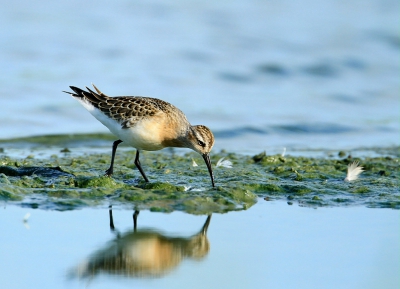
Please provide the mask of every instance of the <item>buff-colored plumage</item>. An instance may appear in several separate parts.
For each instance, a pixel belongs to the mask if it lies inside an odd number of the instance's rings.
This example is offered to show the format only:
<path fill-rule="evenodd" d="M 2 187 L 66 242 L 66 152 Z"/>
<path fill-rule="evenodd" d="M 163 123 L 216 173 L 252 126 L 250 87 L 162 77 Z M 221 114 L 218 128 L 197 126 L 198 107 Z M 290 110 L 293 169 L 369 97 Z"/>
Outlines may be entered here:
<path fill-rule="evenodd" d="M 99 274 L 105 274 L 120 275 L 128 277 L 159 277 L 164 275 L 176 267 L 185 259 L 191 259 L 200 260 L 206 256 L 211 248 L 207 236 L 207 230 L 211 220 L 211 215 L 208 216 L 200 231 L 194 235 L 187 237 L 170 236 L 166 234 L 161 233 L 154 229 L 136 229 L 138 210 L 134 215 L 134 230 L 122 234 L 118 233 L 116 238 L 100 249 L 95 252 L 70 272 L 70 277 L 87 278 L 93 278 Z M 112 212 L 110 209 L 110 223 L 114 231 Z"/>
<path fill-rule="evenodd" d="M 86 86 L 87 91 L 70 85 L 70 88 L 75 92 L 67 92 L 80 102 L 89 112 L 112 132 L 119 139 L 113 144 L 112 158 L 110 168 L 106 171 L 106 175 L 111 176 L 113 172 L 113 165 L 115 152 L 119 143 L 124 142 L 137 149 L 137 153 L 135 163 L 145 180 L 149 181 L 141 167 L 139 160 L 139 150 L 153 151 L 162 149 L 166 147 L 184 147 L 192 149 L 202 155 L 205 161 L 212 180 L 212 184 L 214 187 L 214 182 L 209 154 L 214 144 L 214 137 L 210 129 L 203 125 L 198 125 L 192 126 L 187 119 L 184 113 L 176 107 L 169 103 L 159 99 L 147 97 L 129 96 L 110 97 L 100 91 L 97 87 L 93 85 L 95 92 Z"/>

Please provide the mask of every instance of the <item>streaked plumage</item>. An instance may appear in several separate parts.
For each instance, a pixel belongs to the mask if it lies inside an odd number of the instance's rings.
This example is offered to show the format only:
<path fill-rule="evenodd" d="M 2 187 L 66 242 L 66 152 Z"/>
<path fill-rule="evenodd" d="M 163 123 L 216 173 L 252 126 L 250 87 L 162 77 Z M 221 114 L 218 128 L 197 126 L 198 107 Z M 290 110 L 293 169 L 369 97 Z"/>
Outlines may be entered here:
<path fill-rule="evenodd" d="M 183 112 L 171 104 L 159 99 L 147 97 L 136 97 L 130 96 L 110 97 L 101 92 L 97 87 L 93 85 L 96 92 L 87 87 L 87 91 L 81 89 L 73 86 L 69 87 L 75 92 L 65 92 L 72 95 L 76 99 L 95 117 L 115 135 L 119 138 L 113 145 L 112 156 L 110 168 L 106 171 L 106 175 L 111 176 L 113 173 L 113 168 L 114 158 L 117 147 L 121 142 L 125 142 L 133 147 L 137 149 L 135 163 L 146 182 L 148 180 L 140 164 L 139 157 L 139 150 L 145 150 L 152 151 L 161 149 L 167 147 L 184 147 L 192 149 L 202 155 L 205 161 L 210 174 L 213 187 L 214 182 L 209 155 L 214 143 L 214 137 L 210 129 L 202 125 L 191 126 Z"/>

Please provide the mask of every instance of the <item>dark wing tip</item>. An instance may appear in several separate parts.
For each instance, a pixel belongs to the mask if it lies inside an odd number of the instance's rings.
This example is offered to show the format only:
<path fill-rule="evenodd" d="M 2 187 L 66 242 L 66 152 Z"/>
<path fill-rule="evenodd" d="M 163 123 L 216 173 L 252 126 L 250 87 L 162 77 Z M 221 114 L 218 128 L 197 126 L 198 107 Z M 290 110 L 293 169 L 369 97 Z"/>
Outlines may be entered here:
<path fill-rule="evenodd" d="M 86 85 L 86 88 L 90 93 L 94 95 L 99 95 L 93 91 L 88 87 Z"/>
<path fill-rule="evenodd" d="M 89 93 L 77 87 L 73 86 L 69 86 L 73 92 L 62 91 L 69 94 L 75 97 L 83 98 Z"/>
<path fill-rule="evenodd" d="M 69 86 L 73 91 L 79 95 L 83 94 L 85 91 L 77 87 L 73 86 Z"/>

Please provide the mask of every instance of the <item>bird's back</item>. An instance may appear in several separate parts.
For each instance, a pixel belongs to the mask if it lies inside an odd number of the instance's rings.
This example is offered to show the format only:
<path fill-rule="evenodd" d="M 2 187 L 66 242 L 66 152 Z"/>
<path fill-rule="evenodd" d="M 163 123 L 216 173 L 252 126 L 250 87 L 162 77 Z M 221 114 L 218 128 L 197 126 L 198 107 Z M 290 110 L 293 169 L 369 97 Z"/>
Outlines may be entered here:
<path fill-rule="evenodd" d="M 73 86 L 69 87 L 75 92 L 67 92 L 75 98 L 95 117 L 115 135 L 124 142 L 138 149 L 151 150 L 158 150 L 168 146 L 176 146 L 180 147 L 185 146 L 180 140 L 187 132 L 190 126 L 189 122 L 183 112 L 168 102 L 159 99 L 147 97 L 129 96 L 124 96 L 110 97 L 101 92 L 94 84 L 95 92 L 88 88 L 87 91 L 81 89 Z"/>
<path fill-rule="evenodd" d="M 87 91 L 81 89 L 73 86 L 70 88 L 76 93 L 69 93 L 81 102 L 85 102 L 84 106 L 88 109 L 88 105 L 93 107 L 99 110 L 108 117 L 122 124 L 122 128 L 128 128 L 134 126 L 138 121 L 160 114 L 175 115 L 173 116 L 187 121 L 185 115 L 178 108 L 167 102 L 159 99 L 147 97 L 133 96 L 121 96 L 111 97 L 104 94 L 94 86 L 97 92 L 95 92 L 88 88 Z"/>

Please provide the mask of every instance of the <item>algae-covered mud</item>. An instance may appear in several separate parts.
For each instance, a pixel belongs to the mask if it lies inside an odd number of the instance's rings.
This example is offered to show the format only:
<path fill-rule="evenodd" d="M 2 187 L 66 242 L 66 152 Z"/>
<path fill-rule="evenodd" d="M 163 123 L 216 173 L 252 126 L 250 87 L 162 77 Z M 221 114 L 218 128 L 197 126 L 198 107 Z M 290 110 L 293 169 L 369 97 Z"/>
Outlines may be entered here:
<path fill-rule="evenodd" d="M 159 152 L 143 152 L 141 159 L 142 165 L 151 182 L 146 184 L 134 165 L 135 150 L 128 148 L 118 149 L 112 178 L 105 177 L 104 173 L 110 163 L 110 148 L 87 149 L 81 146 L 89 137 L 58 136 L 19 140 L 3 141 L 0 145 L 0 200 L 29 207 L 46 209 L 69 210 L 87 206 L 109 205 L 126 205 L 139 210 L 145 209 L 167 212 L 177 210 L 195 214 L 204 214 L 247 209 L 255 203 L 259 196 L 268 201 L 287 199 L 288 204 L 298 203 L 307 206 L 336 206 L 359 205 L 374 207 L 400 209 L 399 175 L 399 148 L 378 148 L 367 150 L 366 156 L 356 158 L 347 152 L 319 152 L 311 151 L 301 155 L 291 156 L 290 151 L 285 155 L 269 155 L 265 152 L 252 156 L 241 155 L 224 151 L 212 153 L 211 158 L 216 181 L 216 188 L 212 188 L 206 166 L 199 154 L 177 150 L 166 150 Z M 356 181 L 344 182 L 348 163 L 358 160 L 364 171 Z M 232 165 L 216 165 L 221 158 L 231 161 Z M 358 155 L 353 149 L 352 154 Z"/>

